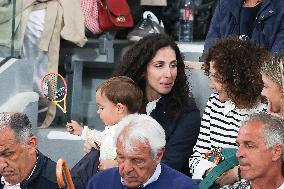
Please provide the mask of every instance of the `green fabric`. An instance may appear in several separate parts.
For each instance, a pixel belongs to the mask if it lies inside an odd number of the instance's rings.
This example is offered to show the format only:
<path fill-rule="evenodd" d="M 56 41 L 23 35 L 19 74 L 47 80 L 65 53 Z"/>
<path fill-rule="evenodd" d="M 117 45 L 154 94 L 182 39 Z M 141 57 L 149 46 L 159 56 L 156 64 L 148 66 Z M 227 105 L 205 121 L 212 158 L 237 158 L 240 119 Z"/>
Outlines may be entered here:
<path fill-rule="evenodd" d="M 221 152 L 224 158 L 224 160 L 222 161 L 210 171 L 208 175 L 200 182 L 199 187 L 201 189 L 208 189 L 214 183 L 216 179 L 222 175 L 222 173 L 223 173 L 228 170 L 231 169 L 239 164 L 236 155 L 237 149 L 233 148 L 223 148 Z"/>

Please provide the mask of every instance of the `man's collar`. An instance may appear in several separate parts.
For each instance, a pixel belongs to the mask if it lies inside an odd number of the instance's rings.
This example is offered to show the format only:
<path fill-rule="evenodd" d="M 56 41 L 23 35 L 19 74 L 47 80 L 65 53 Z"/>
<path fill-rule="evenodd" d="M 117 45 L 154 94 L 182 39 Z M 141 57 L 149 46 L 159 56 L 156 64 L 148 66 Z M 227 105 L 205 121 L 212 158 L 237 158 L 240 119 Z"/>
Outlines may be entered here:
<path fill-rule="evenodd" d="M 35 180 L 38 174 L 42 163 L 41 164 L 42 158 L 43 158 L 41 153 L 37 150 L 36 153 L 36 161 L 34 166 L 31 172 L 21 183 L 21 187 L 24 188 L 28 188 L 26 187 L 30 184 L 29 183 L 33 182 L 34 178 Z"/>
<path fill-rule="evenodd" d="M 20 183 L 13 185 L 7 182 L 3 176 L 1 178 L 1 182 L 4 186 L 5 187 L 13 189 L 22 189 L 20 187 Z"/>
<path fill-rule="evenodd" d="M 152 183 L 156 181 L 156 179 L 157 181 L 161 173 L 161 164 L 158 164 L 156 167 L 156 168 L 153 174 L 148 180 L 148 181 L 143 184 L 140 185 L 139 188 L 143 188 Z M 124 186 L 125 185 L 123 180 L 121 177 L 121 182 Z"/>

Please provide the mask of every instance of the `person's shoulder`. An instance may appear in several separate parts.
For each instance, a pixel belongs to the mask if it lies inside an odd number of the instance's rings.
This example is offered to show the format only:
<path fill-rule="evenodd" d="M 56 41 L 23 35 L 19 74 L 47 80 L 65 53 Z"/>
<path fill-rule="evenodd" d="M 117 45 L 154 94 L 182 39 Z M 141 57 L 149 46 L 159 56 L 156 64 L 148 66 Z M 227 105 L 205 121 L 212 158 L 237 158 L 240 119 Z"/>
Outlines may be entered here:
<path fill-rule="evenodd" d="M 193 96 L 189 96 L 185 101 L 183 107 L 183 112 L 189 112 L 196 111 L 200 112 L 199 111 L 196 104 L 195 100 Z"/>
<path fill-rule="evenodd" d="M 119 172 L 117 167 L 113 168 L 111 168 L 101 172 L 96 173 L 90 180 L 89 184 L 92 185 L 100 186 L 107 185 L 108 182 L 109 184 L 109 180 L 112 180 L 112 182 L 116 182 L 120 180 L 120 177 Z"/>
<path fill-rule="evenodd" d="M 53 183 L 57 183 L 56 172 L 56 163 L 52 160 L 46 156 L 42 155 L 46 158 L 45 165 L 44 167 L 43 165 L 42 176 L 41 174 L 42 178 L 42 179 L 46 180 L 48 182 Z"/>
<path fill-rule="evenodd" d="M 269 106 L 265 103 L 259 102 L 259 103 L 255 105 L 255 107 L 251 110 L 254 112 L 266 112 L 268 107 Z"/>
<path fill-rule="evenodd" d="M 162 169 L 162 170 L 161 174 L 159 178 L 162 180 L 167 180 L 169 186 L 176 186 L 176 189 L 184 188 L 193 189 L 198 188 L 198 185 L 189 177 L 174 169 L 170 167 L 165 164 L 161 163 Z"/>
<path fill-rule="evenodd" d="M 208 105 L 208 103 L 211 104 L 211 103 L 217 106 L 224 106 L 224 102 L 221 102 L 219 97 L 218 93 L 214 92 L 216 93 L 212 93 L 209 98 L 207 102 Z"/>
<path fill-rule="evenodd" d="M 209 100 L 213 100 L 214 99 L 219 100 L 219 96 L 217 92 L 215 92 L 211 94 L 209 98 Z"/>
<path fill-rule="evenodd" d="M 112 176 L 110 177 L 115 176 L 113 177 L 119 176 L 119 174 L 118 167 L 113 167 L 115 168 L 111 168 L 101 172 L 99 172 L 94 176 L 99 177 L 101 177 Z"/>
<path fill-rule="evenodd" d="M 284 7 L 284 1 L 282 0 L 270 0 L 270 4 L 271 3 L 275 5 L 283 5 Z M 275 8 L 276 8 L 276 7 L 275 6 Z"/>
<path fill-rule="evenodd" d="M 189 126 L 192 125 L 187 123 L 192 123 L 194 123 L 192 122 L 199 123 L 200 123 L 201 119 L 200 115 L 200 111 L 197 106 L 194 100 L 189 98 L 187 102 L 183 104 L 181 113 L 179 118 L 178 121 L 179 124 L 183 123 Z M 196 126 L 199 126 L 201 124 L 196 124 Z"/>
<path fill-rule="evenodd" d="M 239 9 L 239 8 L 242 4 L 242 0 L 219 0 L 218 2 L 218 6 L 221 12 L 226 13 L 228 13 L 232 11 L 232 10 Z"/>
<path fill-rule="evenodd" d="M 222 6 L 229 6 L 231 2 L 232 3 L 235 4 L 241 4 L 239 3 L 243 1 L 241 0 L 219 0 L 219 4 Z"/>
<path fill-rule="evenodd" d="M 34 174 L 35 175 L 30 178 L 33 179 L 37 184 L 37 188 L 46 189 L 44 188 L 54 189 L 58 189 L 59 187 L 57 183 L 56 172 L 56 163 L 52 160 L 40 152 L 38 152 L 38 161 L 40 161 L 38 165 L 37 163 L 38 169 L 35 170 Z"/>

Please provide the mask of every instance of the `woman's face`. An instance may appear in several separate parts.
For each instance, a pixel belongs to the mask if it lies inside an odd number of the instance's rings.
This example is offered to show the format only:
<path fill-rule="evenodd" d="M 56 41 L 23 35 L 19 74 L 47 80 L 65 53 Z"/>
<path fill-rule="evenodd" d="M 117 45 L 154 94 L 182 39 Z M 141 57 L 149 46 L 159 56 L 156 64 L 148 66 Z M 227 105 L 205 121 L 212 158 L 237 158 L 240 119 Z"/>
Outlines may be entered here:
<path fill-rule="evenodd" d="M 280 111 L 282 95 L 282 91 L 279 85 L 275 82 L 270 79 L 267 75 L 263 74 L 262 73 L 262 78 L 264 85 L 263 89 L 261 93 L 261 95 L 266 97 L 270 108 L 271 109 L 267 111 L 270 111 L 274 113 L 279 113 Z"/>
<path fill-rule="evenodd" d="M 224 89 L 224 85 L 220 82 L 217 80 L 216 75 L 216 71 L 214 67 L 215 63 L 216 62 L 211 61 L 210 64 L 210 71 L 209 69 L 210 74 L 210 78 L 209 87 L 212 89 L 216 90 L 219 96 L 219 100 L 222 102 L 224 102 L 228 100 L 229 100 L 229 98 L 225 90 Z"/>
<path fill-rule="evenodd" d="M 147 99 L 150 101 L 154 100 L 160 97 L 160 96 L 168 94 L 171 91 L 177 76 L 177 65 L 176 54 L 174 50 L 170 47 L 164 47 L 157 51 L 157 52 L 154 58 L 148 63 L 147 67 L 146 78 L 147 82 L 146 85 L 146 89 Z"/>

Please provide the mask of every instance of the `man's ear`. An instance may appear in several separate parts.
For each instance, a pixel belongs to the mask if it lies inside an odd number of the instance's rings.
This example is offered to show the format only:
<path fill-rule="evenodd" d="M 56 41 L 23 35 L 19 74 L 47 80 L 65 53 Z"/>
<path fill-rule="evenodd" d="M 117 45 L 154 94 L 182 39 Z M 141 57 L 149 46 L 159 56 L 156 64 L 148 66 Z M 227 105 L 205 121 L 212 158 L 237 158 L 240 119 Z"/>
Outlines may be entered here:
<path fill-rule="evenodd" d="M 37 137 L 36 136 L 33 136 L 29 137 L 29 138 L 26 144 L 30 147 L 36 148 L 37 146 Z"/>
<path fill-rule="evenodd" d="M 126 108 L 126 106 L 121 103 L 118 103 L 116 104 L 117 110 L 120 114 L 121 113 L 125 112 Z"/>
<path fill-rule="evenodd" d="M 157 164 L 159 164 L 160 163 L 164 153 L 165 149 L 166 148 L 161 148 L 163 149 L 160 149 L 156 156 L 154 160 L 156 163 Z"/>
<path fill-rule="evenodd" d="M 284 153 L 282 150 L 282 145 L 280 144 L 278 144 L 274 146 L 272 150 L 272 154 L 273 152 L 272 157 L 272 161 L 276 161 L 280 158 L 281 159 L 282 158 L 282 154 Z"/>
<path fill-rule="evenodd" d="M 35 156 L 37 149 L 37 138 L 36 136 L 33 136 L 29 137 L 29 138 L 26 143 L 25 148 L 27 152 L 30 156 L 31 157 L 37 157 Z"/>

